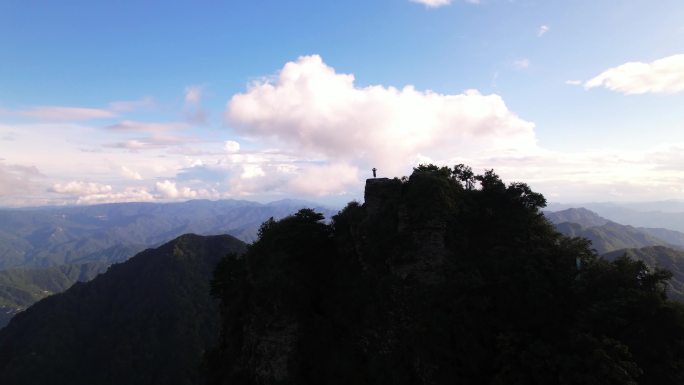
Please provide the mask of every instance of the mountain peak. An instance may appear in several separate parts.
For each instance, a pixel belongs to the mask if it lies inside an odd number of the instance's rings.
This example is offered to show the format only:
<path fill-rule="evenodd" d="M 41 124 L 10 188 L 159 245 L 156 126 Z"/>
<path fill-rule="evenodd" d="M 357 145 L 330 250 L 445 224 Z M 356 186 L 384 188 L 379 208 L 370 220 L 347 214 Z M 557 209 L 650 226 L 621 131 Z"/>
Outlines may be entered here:
<path fill-rule="evenodd" d="M 607 219 L 602 217 L 596 213 L 583 207 L 571 208 L 560 211 L 553 212 L 547 211 L 544 212 L 545 217 L 551 222 L 555 224 L 566 222 L 576 223 L 584 227 L 602 226 L 611 222 Z"/>

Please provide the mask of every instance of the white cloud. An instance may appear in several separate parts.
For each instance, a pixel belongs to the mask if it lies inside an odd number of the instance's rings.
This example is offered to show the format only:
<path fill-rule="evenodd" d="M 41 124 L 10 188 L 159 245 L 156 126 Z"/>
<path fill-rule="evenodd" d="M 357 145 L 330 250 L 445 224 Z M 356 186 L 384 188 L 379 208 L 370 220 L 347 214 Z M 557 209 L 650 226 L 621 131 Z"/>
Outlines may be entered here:
<path fill-rule="evenodd" d="M 235 141 L 229 140 L 224 142 L 224 148 L 226 152 L 231 153 L 236 153 L 240 151 L 240 144 Z"/>
<path fill-rule="evenodd" d="M 122 190 L 124 191 L 92 194 L 80 196 L 75 201 L 76 204 L 95 204 L 121 202 L 139 202 L 154 201 L 156 197 L 145 188 L 127 187 Z"/>
<path fill-rule="evenodd" d="M 531 64 L 530 60 L 526 58 L 521 58 L 523 59 L 518 59 L 513 61 L 512 64 L 514 68 L 519 69 L 524 69 L 529 68 L 530 64 Z"/>
<path fill-rule="evenodd" d="M 140 173 L 133 169 L 131 169 L 125 166 L 122 166 L 120 170 L 121 171 L 121 175 L 128 179 L 137 180 L 142 180 Z"/>
<path fill-rule="evenodd" d="M 169 198 L 173 199 L 178 198 L 196 198 L 198 195 L 197 191 L 195 191 L 187 187 L 178 188 L 175 182 L 168 180 L 161 182 L 157 182 L 155 185 L 155 190 L 161 198 Z"/>
<path fill-rule="evenodd" d="M 628 95 L 649 93 L 664 94 L 670 94 L 684 91 L 684 53 L 659 59 L 649 63 L 639 62 L 629 62 L 609 69 L 584 83 L 586 89 L 601 87 Z"/>
<path fill-rule="evenodd" d="M 121 131 L 148 131 L 152 132 L 161 131 L 166 131 L 184 129 L 188 127 L 188 124 L 180 122 L 164 122 L 160 123 L 156 122 L 142 122 L 127 120 L 122 120 L 124 121 L 104 127 L 110 130 Z"/>
<path fill-rule="evenodd" d="M 550 27 L 547 25 L 543 25 L 538 28 L 537 35 L 539 37 L 541 37 L 550 31 Z"/>
<path fill-rule="evenodd" d="M 261 167 L 261 166 L 254 164 L 245 164 L 243 167 L 243 171 L 241 175 L 241 178 L 245 179 L 249 179 L 258 177 L 262 177 L 266 175 L 264 171 Z"/>
<path fill-rule="evenodd" d="M 564 84 L 571 85 L 575 86 L 582 85 L 583 81 L 579 80 L 566 80 Z"/>
<path fill-rule="evenodd" d="M 185 145 L 198 142 L 198 138 L 187 136 L 159 135 L 154 135 L 154 136 L 130 139 L 120 142 L 106 144 L 105 147 L 116 148 L 123 148 L 135 152 L 143 150 L 151 150 Z"/>
<path fill-rule="evenodd" d="M 400 175 L 409 171 L 413 161 L 420 154 L 439 160 L 457 154 L 476 154 L 501 151 L 509 148 L 532 149 L 536 147 L 534 124 L 521 119 L 509 110 L 499 95 L 484 95 L 473 89 L 460 94 L 440 94 L 430 91 L 419 91 L 410 85 L 400 89 L 382 86 L 356 87 L 353 75 L 336 73 L 334 69 L 326 65 L 318 55 L 301 57 L 295 62 L 288 62 L 274 80 L 252 84 L 246 93 L 234 95 L 228 103 L 226 114 L 227 121 L 241 134 L 259 141 L 269 141 L 294 150 L 300 156 L 322 156 L 328 163 L 347 163 L 366 170 L 376 166 L 387 175 Z"/>
<path fill-rule="evenodd" d="M 74 195 L 79 196 L 83 195 L 106 194 L 112 192 L 112 187 L 113 186 L 90 182 L 76 181 L 72 181 L 64 184 L 54 184 L 49 191 L 61 194 Z"/>
<path fill-rule="evenodd" d="M 139 100 L 123 101 L 115 101 L 108 104 L 108 108 L 69 107 L 65 106 L 38 106 L 21 110 L 8 110 L 0 109 L 0 115 L 13 115 L 26 117 L 43 121 L 56 122 L 70 122 L 116 118 L 120 113 L 129 112 L 143 108 L 149 108 L 155 105 L 154 99 L 150 97 L 146 97 Z"/>
<path fill-rule="evenodd" d="M 290 181 L 289 186 L 291 191 L 315 196 L 320 196 L 344 193 L 350 188 L 354 188 L 359 185 L 359 172 L 357 168 L 346 164 L 333 164 L 331 165 L 314 166 L 308 168 L 297 174 L 297 176 Z"/>
<path fill-rule="evenodd" d="M 39 107 L 35 107 L 27 110 L 17 111 L 19 115 L 33 118 L 41 120 L 54 121 L 77 121 L 97 119 L 112 118 L 116 116 L 114 112 L 104 109 L 76 107 L 46 106 Z"/>
<path fill-rule="evenodd" d="M 5 163 L 1 158 L 0 160 L 0 200 L 6 200 L 4 198 L 30 192 L 35 188 L 35 180 L 45 176 L 34 166 L 29 166 Z"/>
<path fill-rule="evenodd" d="M 412 2 L 422 4 L 430 8 L 435 8 L 448 5 L 451 4 L 452 0 L 409 0 Z M 477 3 L 480 0 L 470 0 L 467 2 L 473 2 L 473 1 Z"/>

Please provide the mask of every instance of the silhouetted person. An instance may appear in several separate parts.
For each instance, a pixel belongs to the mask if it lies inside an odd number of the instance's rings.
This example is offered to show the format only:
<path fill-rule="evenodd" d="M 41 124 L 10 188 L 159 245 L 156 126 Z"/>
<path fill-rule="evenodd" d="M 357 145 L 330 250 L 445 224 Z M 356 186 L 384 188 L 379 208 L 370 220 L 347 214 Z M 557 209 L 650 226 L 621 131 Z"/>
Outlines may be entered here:
<path fill-rule="evenodd" d="M 372 169 L 373 175 L 373 177 L 376 178 L 376 173 L 377 169 L 375 167 Z"/>

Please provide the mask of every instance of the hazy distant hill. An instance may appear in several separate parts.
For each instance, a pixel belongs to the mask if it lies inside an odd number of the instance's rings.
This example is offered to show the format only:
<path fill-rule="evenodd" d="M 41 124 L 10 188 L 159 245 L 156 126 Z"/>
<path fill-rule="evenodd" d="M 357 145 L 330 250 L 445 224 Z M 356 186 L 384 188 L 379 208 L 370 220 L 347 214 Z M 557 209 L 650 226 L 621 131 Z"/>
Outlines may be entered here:
<path fill-rule="evenodd" d="M 552 212 L 550 211 L 544 211 L 545 217 L 550 221 L 555 224 L 566 222 L 570 222 L 578 224 L 584 227 L 602 226 L 610 221 L 585 208 L 581 207 L 579 208 L 570 208 L 565 210 Z"/>
<path fill-rule="evenodd" d="M 156 249 L 149 249 L 123 263 L 114 265 L 105 273 L 87 283 L 78 283 L 65 292 L 42 300 L 15 317 L 8 326 L 0 331 L 0 384 L 26 384 L 201 384 L 200 365 L 204 351 L 217 339 L 219 331 L 219 314 L 217 304 L 209 295 L 209 281 L 219 259 L 229 253 L 245 251 L 244 243 L 228 235 L 205 237 L 194 235 L 184 235 Z"/>
<path fill-rule="evenodd" d="M 610 222 L 604 225 L 585 228 L 578 224 L 567 222 L 556 224 L 556 229 L 564 235 L 574 237 L 580 237 L 588 239 L 592 242 L 592 247 L 600 254 L 615 250 L 627 248 L 638 248 L 657 245 L 664 246 L 672 246 L 663 240 L 652 236 L 633 227 L 621 225 L 614 222 Z"/>
<path fill-rule="evenodd" d="M 656 228 L 638 227 L 637 229 L 658 238 L 663 240 L 673 245 L 680 246 L 684 246 L 684 233 L 681 232 L 663 228 Z"/>
<path fill-rule="evenodd" d="M 616 258 L 625 254 L 631 258 L 643 261 L 649 266 L 653 268 L 657 267 L 669 270 L 674 275 L 668 284 L 668 296 L 673 299 L 684 302 L 684 251 L 669 248 L 661 246 L 651 246 L 638 249 L 623 249 L 604 254 L 603 257 L 609 260 L 613 260 Z"/>
<path fill-rule="evenodd" d="M 664 228 L 684 232 L 684 201 L 664 201 L 662 202 L 626 203 L 584 203 L 580 205 L 554 204 L 550 204 L 548 209 L 552 211 L 557 211 L 580 206 L 588 209 L 607 219 L 623 224 L 637 227 L 656 228 Z"/>
<path fill-rule="evenodd" d="M 599 254 L 621 249 L 638 248 L 649 246 L 666 246 L 676 248 L 684 244 L 684 234 L 675 231 L 663 229 L 637 228 L 628 225 L 624 225 L 608 220 L 585 208 L 573 208 L 555 212 L 543 212 L 547 219 L 554 224 L 557 230 L 566 236 L 587 238 Z"/>
<path fill-rule="evenodd" d="M 284 200 L 266 204 L 237 200 L 210 201 L 206 200 L 194 200 L 181 203 L 123 203 L 76 207 L 0 210 L 0 270 L 15 267 L 40 267 L 89 262 L 115 262 L 124 260 L 146 247 L 158 245 L 184 233 L 211 234 L 230 234 L 248 242 L 253 241 L 259 225 L 270 217 L 281 218 L 294 212 L 303 207 L 313 207 L 329 216 L 336 212 L 304 201 Z"/>

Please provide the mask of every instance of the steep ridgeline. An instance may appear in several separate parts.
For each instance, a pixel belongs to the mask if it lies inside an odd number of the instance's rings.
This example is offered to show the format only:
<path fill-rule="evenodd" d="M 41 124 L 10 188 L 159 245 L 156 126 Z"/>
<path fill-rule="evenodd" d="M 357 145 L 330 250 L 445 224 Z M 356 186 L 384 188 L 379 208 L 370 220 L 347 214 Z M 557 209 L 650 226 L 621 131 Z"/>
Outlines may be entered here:
<path fill-rule="evenodd" d="M 604 202 L 606 203 L 583 203 L 582 206 L 598 214 L 603 217 L 615 222 L 636 227 L 657 228 L 665 228 L 681 232 L 684 232 L 684 201 L 662 201 L 660 202 L 626 203 Z M 567 208 L 567 205 L 554 204 L 555 211 Z"/>
<path fill-rule="evenodd" d="M 203 382 L 201 367 L 203 352 L 215 342 L 219 332 L 219 304 L 209 296 L 209 282 L 212 272 L 220 258 L 230 253 L 242 253 L 246 244 L 230 236 L 208 236 L 184 235 L 156 249 L 148 249 L 123 263 L 114 265 L 105 273 L 86 283 L 77 283 L 65 292 L 46 298 L 14 317 L 8 326 L 0 331 L 0 384 L 63 384 L 67 385 L 88 384 L 198 384 Z"/>
<path fill-rule="evenodd" d="M 568 237 L 580 237 L 590 240 L 594 249 L 600 254 L 616 250 L 628 248 L 639 248 L 649 246 L 665 246 L 677 248 L 680 246 L 671 244 L 657 236 L 657 234 L 667 234 L 672 238 L 676 236 L 674 231 L 657 231 L 665 229 L 641 229 L 612 222 L 584 208 L 562 210 L 564 211 L 544 213 L 548 220 L 555 224 L 557 230 Z"/>
<path fill-rule="evenodd" d="M 209 384 L 538 384 L 681 384 L 684 379 L 684 306 L 665 299 L 666 272 L 650 272 L 643 263 L 620 257 L 612 262 L 598 258 L 585 240 L 566 238 L 556 232 L 539 211 L 546 200 L 522 183 L 505 184 L 491 171 L 474 176 L 468 167 L 442 168 L 420 165 L 408 179 L 371 179 L 366 182 L 365 204 L 351 203 L 328 224 L 321 222 L 322 215 L 307 209 L 285 219 L 266 222 L 261 228 L 259 238 L 242 257 L 226 257 L 217 267 L 211 292 L 220 299 L 223 323 L 219 347 L 208 354 Z"/>
<path fill-rule="evenodd" d="M 575 223 L 585 228 L 589 227 L 602 226 L 608 224 L 610 221 L 587 209 L 581 207 L 579 208 L 570 208 L 565 210 L 552 212 L 550 211 L 544 211 L 543 213 L 550 222 L 556 224 L 568 222 Z"/>
<path fill-rule="evenodd" d="M 107 269 L 110 264 L 103 262 L 84 263 L 86 264 L 65 265 L 43 268 L 23 269 L 19 268 L 15 269 L 0 270 L 0 329 L 4 327 L 14 315 L 41 299 L 53 294 L 61 292 L 69 288 L 76 282 L 85 282 L 90 280 Z"/>
<path fill-rule="evenodd" d="M 0 210 L 0 270 L 18 267 L 39 267 L 96 262 L 114 263 L 123 261 L 148 247 L 155 247 L 184 233 L 193 233 L 205 235 L 218 234 L 229 234 L 248 242 L 254 241 L 259 224 L 271 217 L 278 219 L 291 214 L 303 207 L 314 207 L 305 202 L 293 200 L 284 200 L 266 204 L 236 200 L 209 201 L 204 199 L 179 203 L 123 203 L 73 207 L 53 207 L 30 209 Z M 317 208 L 331 217 L 335 212 L 329 209 Z"/>

